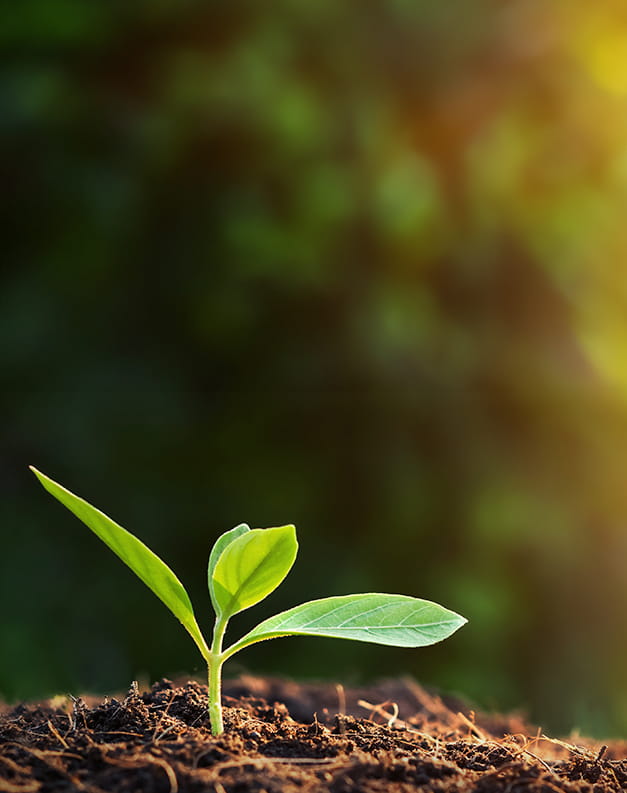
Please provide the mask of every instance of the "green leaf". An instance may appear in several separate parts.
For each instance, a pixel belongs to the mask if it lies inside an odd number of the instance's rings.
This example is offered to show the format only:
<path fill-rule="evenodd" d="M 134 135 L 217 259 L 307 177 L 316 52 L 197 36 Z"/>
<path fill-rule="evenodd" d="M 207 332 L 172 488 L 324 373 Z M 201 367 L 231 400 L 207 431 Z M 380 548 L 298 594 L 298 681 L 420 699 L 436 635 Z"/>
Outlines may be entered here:
<path fill-rule="evenodd" d="M 214 571 L 219 558 L 227 546 L 241 535 L 250 531 L 250 527 L 246 524 L 241 524 L 222 534 L 216 541 L 211 551 L 208 566 L 208 584 L 211 601 L 217 614 L 219 608 L 214 591 L 213 578 Z"/>
<path fill-rule="evenodd" d="M 467 622 L 465 618 L 433 602 L 402 595 L 369 593 L 326 598 L 308 602 L 281 613 L 262 622 L 225 652 L 226 658 L 248 645 L 268 639 L 291 635 L 300 635 L 350 639 L 378 644 L 406 647 L 417 647 L 431 645 L 448 637 Z"/>
<path fill-rule="evenodd" d="M 209 651 L 197 623 L 189 597 L 182 584 L 166 564 L 138 539 L 99 510 L 31 466 L 31 469 L 45 489 L 57 499 L 94 532 L 162 601 L 174 614 L 188 631 L 205 657 Z"/>
<path fill-rule="evenodd" d="M 213 572 L 213 589 L 219 613 L 228 620 L 232 615 L 261 601 L 281 583 L 293 565 L 298 549 L 294 525 L 287 525 L 282 527 L 263 529 L 255 529 L 243 534 L 228 544 L 219 557 Z"/>

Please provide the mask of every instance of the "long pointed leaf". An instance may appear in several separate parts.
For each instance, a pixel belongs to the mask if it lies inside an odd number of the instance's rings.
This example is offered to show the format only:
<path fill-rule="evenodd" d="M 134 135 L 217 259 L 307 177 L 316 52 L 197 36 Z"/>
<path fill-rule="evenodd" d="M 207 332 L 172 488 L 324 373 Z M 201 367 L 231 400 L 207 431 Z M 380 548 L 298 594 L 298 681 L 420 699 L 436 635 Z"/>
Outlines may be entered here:
<path fill-rule="evenodd" d="M 142 542 L 99 510 L 31 466 L 31 469 L 45 489 L 58 500 L 95 533 L 162 601 L 180 621 L 190 634 L 203 654 L 208 654 L 208 648 L 197 623 L 189 597 L 180 581 L 168 566 Z"/>
<path fill-rule="evenodd" d="M 229 545 L 240 536 L 250 531 L 250 527 L 246 524 L 241 524 L 222 534 L 216 541 L 211 551 L 208 564 L 208 583 L 209 591 L 214 610 L 218 613 L 220 608 L 215 595 L 213 577 L 216 565 L 221 555 L 228 545 Z"/>
<path fill-rule="evenodd" d="M 268 639 L 292 635 L 298 635 L 340 638 L 401 647 L 420 647 L 436 643 L 448 637 L 467 622 L 465 618 L 433 602 L 407 596 L 376 593 L 332 597 L 308 602 L 281 613 L 262 622 L 225 652 L 227 658 L 248 645 Z"/>

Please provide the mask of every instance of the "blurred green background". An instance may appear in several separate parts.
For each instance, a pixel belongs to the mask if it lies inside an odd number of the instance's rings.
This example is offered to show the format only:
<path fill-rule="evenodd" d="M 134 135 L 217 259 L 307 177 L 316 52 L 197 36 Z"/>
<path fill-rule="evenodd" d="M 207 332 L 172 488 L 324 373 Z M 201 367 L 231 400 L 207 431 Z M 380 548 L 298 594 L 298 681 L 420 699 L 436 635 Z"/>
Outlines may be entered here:
<path fill-rule="evenodd" d="M 547 729 L 627 734 L 627 581 L 627 14 L 622 2 L 364 0 L 264 3 L 148 0 L 132 3 L 32 0 L 2 9 L 0 100 L 2 202 L 0 513 L 2 527 L 0 697 L 11 700 L 64 692 L 124 690 L 131 679 L 203 671 L 192 642 L 158 601 L 92 535 L 41 490 L 26 467 L 30 462 L 100 507 L 155 548 L 188 586 L 203 626 L 211 625 L 204 569 L 212 539 L 241 520 L 256 526 L 296 523 L 302 548 L 293 573 L 268 602 L 233 621 L 235 633 L 305 598 L 377 589 L 429 597 L 466 615 L 471 624 L 444 644 L 417 652 L 307 638 L 256 646 L 227 670 L 356 681 L 407 673 L 490 708 L 522 707 Z"/>

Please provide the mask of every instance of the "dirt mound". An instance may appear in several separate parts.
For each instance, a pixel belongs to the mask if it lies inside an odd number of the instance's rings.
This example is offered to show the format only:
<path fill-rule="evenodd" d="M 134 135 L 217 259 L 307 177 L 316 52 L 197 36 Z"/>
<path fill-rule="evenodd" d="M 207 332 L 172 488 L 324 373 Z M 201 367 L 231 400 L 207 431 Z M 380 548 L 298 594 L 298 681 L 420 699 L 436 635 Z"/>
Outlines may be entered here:
<path fill-rule="evenodd" d="M 206 687 L 195 682 L 176 684 L 164 679 L 142 694 L 134 685 L 124 699 L 56 698 L 45 703 L 5 708 L 0 717 L 0 791 L 23 793 L 46 791 L 180 793 L 283 793 L 296 790 L 371 793 L 411 791 L 463 791 L 515 793 L 522 791 L 597 793 L 627 790 L 626 744 L 603 745 L 580 739 L 577 745 L 549 739 L 525 725 L 521 718 L 476 716 L 454 700 L 432 696 L 411 680 L 389 681 L 368 688 L 347 690 L 333 685 L 300 685 L 287 681 L 244 677 L 224 685 L 225 734 L 213 738 L 208 722 Z"/>

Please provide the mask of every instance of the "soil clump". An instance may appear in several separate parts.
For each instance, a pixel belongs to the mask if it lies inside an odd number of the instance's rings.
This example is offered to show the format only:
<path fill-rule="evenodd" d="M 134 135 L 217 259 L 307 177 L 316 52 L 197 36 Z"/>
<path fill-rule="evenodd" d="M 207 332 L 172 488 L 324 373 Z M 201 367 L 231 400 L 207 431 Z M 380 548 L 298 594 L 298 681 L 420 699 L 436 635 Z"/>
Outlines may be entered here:
<path fill-rule="evenodd" d="M 4 707 L 0 715 L 0 793 L 67 793 L 71 791 L 137 793 L 288 793 L 292 791 L 344 793 L 464 793 L 469 790 L 478 793 L 603 793 L 627 790 L 627 744 L 618 742 L 608 745 L 577 738 L 577 744 L 548 738 L 516 716 L 476 715 L 458 700 L 431 695 L 412 680 L 385 681 L 367 688 L 346 690 L 330 684 L 298 684 L 283 680 L 243 677 L 224 684 L 225 734 L 213 738 L 208 720 L 206 687 L 196 682 L 175 683 L 164 679 L 143 693 L 134 684 L 124 698 L 58 697 L 43 703 Z"/>

